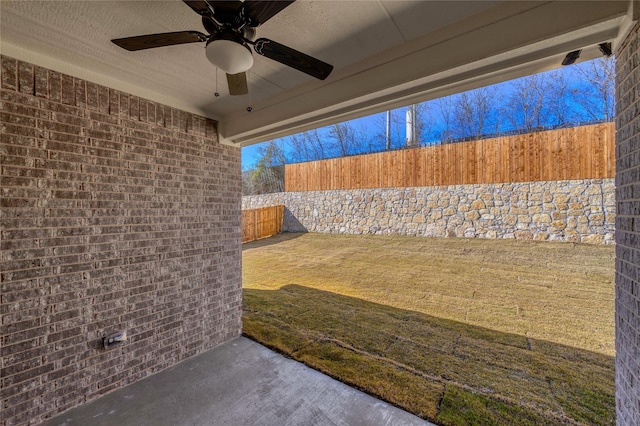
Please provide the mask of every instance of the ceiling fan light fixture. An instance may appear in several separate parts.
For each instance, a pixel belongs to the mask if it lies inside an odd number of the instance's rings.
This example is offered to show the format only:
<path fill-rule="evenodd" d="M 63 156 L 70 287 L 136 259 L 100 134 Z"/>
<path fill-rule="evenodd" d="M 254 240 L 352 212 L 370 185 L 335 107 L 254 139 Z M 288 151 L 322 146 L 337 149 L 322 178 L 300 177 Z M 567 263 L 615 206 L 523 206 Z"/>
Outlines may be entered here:
<path fill-rule="evenodd" d="M 244 44 L 237 41 L 222 39 L 210 40 L 206 47 L 206 56 L 210 63 L 228 74 L 236 74 L 248 71 L 253 66 L 253 58 L 249 47 Z"/>

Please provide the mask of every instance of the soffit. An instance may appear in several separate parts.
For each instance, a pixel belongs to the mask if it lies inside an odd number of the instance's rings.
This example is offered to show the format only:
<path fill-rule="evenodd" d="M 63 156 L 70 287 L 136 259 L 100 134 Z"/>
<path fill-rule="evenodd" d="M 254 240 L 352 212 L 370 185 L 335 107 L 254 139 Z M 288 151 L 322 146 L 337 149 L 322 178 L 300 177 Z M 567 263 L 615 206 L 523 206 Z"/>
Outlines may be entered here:
<path fill-rule="evenodd" d="M 128 53 L 112 44 L 110 39 L 143 34 L 187 30 L 203 31 L 199 16 L 181 1 L 0 1 L 2 53 L 218 120 L 221 136 L 227 143 L 245 145 L 372 112 L 555 66 L 567 51 L 588 47 L 583 59 L 597 54 L 596 43 L 618 39 L 627 23 L 628 1 L 545 2 L 483 1 L 296 1 L 258 29 L 258 36 L 272 39 L 335 65 L 334 72 L 323 82 L 254 53 L 255 63 L 249 74 L 249 96 L 228 96 L 225 77 L 205 59 L 203 42 Z"/>

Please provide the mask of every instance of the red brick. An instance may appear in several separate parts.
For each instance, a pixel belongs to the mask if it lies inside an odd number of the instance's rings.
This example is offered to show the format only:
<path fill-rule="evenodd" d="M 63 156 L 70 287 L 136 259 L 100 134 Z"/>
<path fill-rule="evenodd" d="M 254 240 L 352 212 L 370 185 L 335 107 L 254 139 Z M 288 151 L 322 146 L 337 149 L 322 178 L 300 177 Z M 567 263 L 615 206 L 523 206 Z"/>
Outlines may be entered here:
<path fill-rule="evenodd" d="M 54 71 L 48 71 L 48 77 L 49 95 L 48 99 L 54 102 L 59 102 L 62 98 L 62 75 Z"/>
<path fill-rule="evenodd" d="M 46 138 L 46 133 L 44 130 L 26 126 L 16 125 L 9 123 L 5 123 L 3 126 L 4 135 L 13 135 L 29 137 L 34 138 Z"/>
<path fill-rule="evenodd" d="M 81 127 L 49 120 L 45 120 L 39 119 L 37 122 L 37 128 L 45 130 L 49 130 L 57 132 L 67 133 L 71 135 L 79 135 Z"/>
<path fill-rule="evenodd" d="M 38 118 L 42 118 L 47 119 L 50 117 L 50 113 L 47 111 L 39 109 L 37 104 L 34 104 L 34 107 L 30 106 L 19 103 L 11 102 L 3 102 L 3 109 L 4 111 L 26 116 L 33 119 Z"/>
<path fill-rule="evenodd" d="M 51 116 L 55 113 L 57 113 L 75 116 L 82 117 L 84 111 L 78 108 L 73 105 L 65 105 L 58 102 L 53 102 L 49 100 L 41 99 L 39 102 L 39 106 L 40 108 L 49 112 Z"/>
<path fill-rule="evenodd" d="M 14 103 L 24 106 L 39 107 L 39 99 L 32 96 L 29 96 L 18 92 L 7 90 L 2 90 L 0 93 L 0 98 L 3 102 L 7 102 Z"/>
<path fill-rule="evenodd" d="M 119 115 L 120 99 L 120 92 L 116 90 L 110 89 L 109 92 L 109 108 L 108 112 L 110 115 L 117 116 Z"/>
<path fill-rule="evenodd" d="M 44 68 L 37 66 L 35 68 L 35 95 L 44 98 L 48 98 L 49 94 L 48 79 L 48 71 Z"/>
<path fill-rule="evenodd" d="M 131 96 L 129 102 L 130 102 L 129 109 L 129 115 L 132 121 L 133 120 L 139 120 L 140 115 L 139 112 L 140 109 L 139 104 L 140 100 L 139 98 L 135 96 Z"/>
<path fill-rule="evenodd" d="M 1 57 L 1 65 L 0 69 L 1 75 L 1 86 L 3 89 L 16 90 L 18 87 L 18 81 L 17 62 L 15 59 L 4 56 Z"/>
<path fill-rule="evenodd" d="M 89 110 L 94 111 L 98 110 L 99 104 L 98 89 L 98 85 L 90 82 L 86 82 L 86 95 L 87 99 L 86 101 L 86 105 Z"/>
<path fill-rule="evenodd" d="M 156 105 L 153 101 L 148 101 L 147 104 L 147 122 L 156 125 Z"/>
<path fill-rule="evenodd" d="M 38 367 L 27 370 L 22 370 L 16 374 L 4 376 L 4 385 L 7 386 L 20 383 L 38 376 L 40 376 L 48 372 L 53 370 L 54 367 L 52 363 L 47 363 L 49 364 L 42 365 Z"/>
<path fill-rule="evenodd" d="M 82 109 L 87 109 L 87 92 L 86 83 L 84 80 L 76 79 L 74 80 L 75 98 L 75 105 Z"/>
<path fill-rule="evenodd" d="M 119 102 L 118 115 L 123 118 L 128 119 L 129 117 L 129 110 L 130 106 L 129 99 L 129 95 L 124 93 L 120 93 L 119 100 Z"/>
<path fill-rule="evenodd" d="M 11 406 L 16 405 L 25 401 L 31 400 L 35 400 L 39 398 L 43 392 L 50 392 L 55 390 L 55 383 L 45 383 L 45 384 L 36 388 L 27 389 L 23 392 L 17 394 L 7 399 L 5 403 Z"/>
<path fill-rule="evenodd" d="M 61 79 L 61 101 L 63 104 L 75 106 L 76 102 L 75 97 L 76 93 L 75 91 L 74 78 L 65 74 L 62 74 Z"/>
<path fill-rule="evenodd" d="M 18 63 L 18 75 L 19 91 L 26 94 L 31 95 L 35 95 L 35 76 L 34 65 L 20 61 Z"/>
<path fill-rule="evenodd" d="M 67 114 L 63 112 L 58 111 L 51 114 L 51 120 L 57 123 L 67 124 L 79 127 L 88 127 L 92 124 L 90 120 L 75 114 Z M 70 133 L 76 135 L 82 133 L 78 131 L 70 132 Z"/>
<path fill-rule="evenodd" d="M 110 90 L 103 86 L 98 86 L 97 94 L 98 98 L 98 112 L 105 114 L 109 114 L 110 102 Z"/>

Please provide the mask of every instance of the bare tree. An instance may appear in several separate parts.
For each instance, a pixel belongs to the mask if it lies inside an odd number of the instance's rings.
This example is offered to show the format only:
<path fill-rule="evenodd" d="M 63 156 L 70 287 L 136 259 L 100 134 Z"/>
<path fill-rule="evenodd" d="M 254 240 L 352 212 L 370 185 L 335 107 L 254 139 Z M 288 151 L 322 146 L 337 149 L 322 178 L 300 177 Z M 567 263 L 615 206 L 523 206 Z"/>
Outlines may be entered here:
<path fill-rule="evenodd" d="M 614 119 L 615 115 L 615 61 L 613 56 L 609 57 L 602 57 L 594 60 L 579 64 L 575 66 L 576 76 L 580 78 L 584 83 L 582 90 L 576 90 L 576 101 L 584 110 L 592 120 L 599 120 L 610 121 Z"/>
<path fill-rule="evenodd" d="M 430 139 L 435 127 L 435 118 L 433 112 L 433 107 L 427 102 L 416 104 L 416 131 L 419 143 L 423 145 Z"/>
<path fill-rule="evenodd" d="M 242 173 L 242 193 L 244 196 L 249 195 L 255 195 L 256 191 L 253 178 L 253 170 L 244 170 Z"/>
<path fill-rule="evenodd" d="M 568 101 L 570 91 L 569 84 L 566 74 L 560 70 L 555 70 L 548 73 L 548 87 L 549 95 L 548 97 L 549 111 L 548 121 L 552 123 L 553 127 L 565 127 L 569 126 L 577 120 L 575 114 Z"/>
<path fill-rule="evenodd" d="M 329 127 L 329 135 L 333 142 L 333 149 L 336 155 L 342 157 L 358 152 L 358 148 L 359 142 L 356 137 L 356 133 L 351 123 L 347 122 L 343 122 L 341 123 L 334 124 Z"/>
<path fill-rule="evenodd" d="M 243 173 L 243 191 L 249 191 L 253 194 L 260 194 L 284 191 L 284 165 L 286 160 L 284 150 L 277 141 L 273 140 L 265 143 L 258 148 L 258 152 L 259 158 L 254 169 Z"/>
<path fill-rule="evenodd" d="M 522 130 L 529 132 L 541 128 L 547 123 L 549 114 L 548 101 L 549 84 L 548 77 L 544 74 L 535 74 L 518 79 L 513 82 L 513 89 L 509 96 L 503 109 L 504 116 L 511 125 L 513 129 Z"/>
<path fill-rule="evenodd" d="M 296 162 L 320 160 L 330 157 L 330 146 L 325 137 L 320 133 L 318 129 L 313 130 L 307 131 L 289 137 L 287 142 L 290 147 L 290 157 L 292 161 Z"/>
<path fill-rule="evenodd" d="M 551 127 L 565 127 L 575 119 L 567 99 L 570 93 L 565 71 L 557 71 L 541 73 L 517 79 L 512 82 L 512 89 L 502 110 L 502 115 L 510 124 L 512 129 L 529 132 Z"/>
<path fill-rule="evenodd" d="M 387 118 L 386 114 L 379 116 L 376 121 L 376 129 L 379 130 L 375 133 L 373 146 L 376 151 L 387 149 L 394 149 L 403 146 L 402 133 L 404 122 L 404 109 L 389 110 L 390 142 L 388 148 L 386 144 L 386 138 Z"/>
<path fill-rule="evenodd" d="M 388 111 L 377 116 L 375 120 L 375 127 L 376 131 L 373 137 L 375 145 L 387 150 L 391 148 L 387 145 L 387 131 L 386 133 L 387 125 L 387 117 L 389 117 L 389 126 L 392 130 L 392 124 L 391 111 Z M 392 135 L 389 135 L 390 140 Z"/>
<path fill-rule="evenodd" d="M 442 143 L 446 143 L 458 137 L 455 133 L 455 111 L 456 95 L 452 95 L 443 98 L 439 98 L 436 102 L 440 115 L 441 120 L 440 131 L 440 139 Z"/>
<path fill-rule="evenodd" d="M 373 144 L 371 139 L 367 135 L 359 126 L 357 122 L 351 121 L 334 124 L 328 127 L 328 138 L 331 142 L 331 148 L 332 156 L 343 156 L 366 153 L 371 151 Z"/>
<path fill-rule="evenodd" d="M 310 161 L 314 159 L 314 158 L 311 152 L 311 147 L 307 140 L 301 132 L 300 134 L 295 134 L 289 137 L 287 143 L 291 148 L 290 157 L 293 162 L 301 162 Z"/>
<path fill-rule="evenodd" d="M 435 121 L 432 112 L 431 107 L 427 102 L 416 104 L 408 107 L 406 116 L 407 122 L 406 126 L 407 130 L 406 141 L 405 145 L 408 147 L 418 146 L 423 144 L 429 139 L 434 126 Z"/>
<path fill-rule="evenodd" d="M 478 138 L 485 134 L 490 126 L 490 121 L 495 110 L 495 103 L 497 91 L 494 85 L 464 92 L 457 96 L 453 102 L 454 113 L 453 117 L 456 131 L 454 132 L 460 137 L 474 137 Z"/>

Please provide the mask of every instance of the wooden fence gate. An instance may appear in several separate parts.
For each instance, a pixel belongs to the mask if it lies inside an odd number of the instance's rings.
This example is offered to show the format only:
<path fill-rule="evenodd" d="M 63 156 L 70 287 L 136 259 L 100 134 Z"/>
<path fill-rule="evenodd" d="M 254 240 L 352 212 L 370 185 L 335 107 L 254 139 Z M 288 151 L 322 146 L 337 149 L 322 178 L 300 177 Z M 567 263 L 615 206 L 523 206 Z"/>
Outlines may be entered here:
<path fill-rule="evenodd" d="M 247 210 L 242 210 L 242 243 L 248 242 L 274 235 L 281 232 L 283 220 L 284 205 L 276 206 Z"/>

